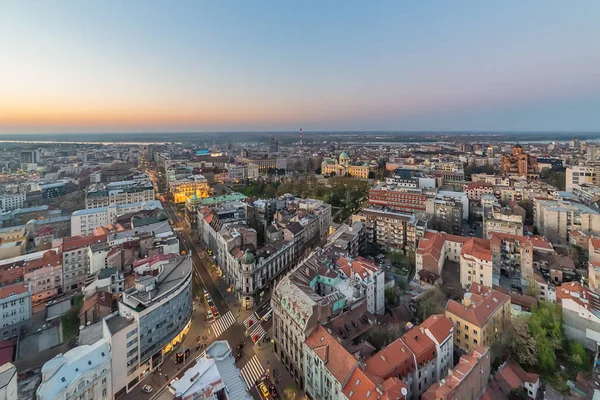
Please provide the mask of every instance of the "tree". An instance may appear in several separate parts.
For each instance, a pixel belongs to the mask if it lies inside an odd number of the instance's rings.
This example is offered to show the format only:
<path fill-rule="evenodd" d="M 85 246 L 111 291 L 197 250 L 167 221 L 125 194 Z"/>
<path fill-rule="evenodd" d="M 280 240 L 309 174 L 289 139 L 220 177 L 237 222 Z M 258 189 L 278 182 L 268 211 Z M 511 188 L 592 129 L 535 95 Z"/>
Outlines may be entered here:
<path fill-rule="evenodd" d="M 533 277 L 529 277 L 526 282 L 525 293 L 527 295 L 535 298 L 538 299 L 540 294 L 540 288 Z"/>
<path fill-rule="evenodd" d="M 403 263 L 405 259 L 405 258 L 400 251 L 396 250 L 392 251 L 389 251 L 387 255 L 392 265 L 398 265 Z"/>
<path fill-rule="evenodd" d="M 577 342 L 571 339 L 568 343 L 568 347 L 569 355 L 568 353 L 569 360 L 572 365 L 578 369 L 583 369 L 589 365 L 589 357 L 587 352 L 581 343 Z"/>
<path fill-rule="evenodd" d="M 536 344 L 538 351 L 538 366 L 543 372 L 551 373 L 556 370 L 556 352 L 562 349 L 564 340 L 562 329 L 562 310 L 559 305 L 543 301 L 534 308 L 531 316 L 528 321 L 528 325 Z"/>
<path fill-rule="evenodd" d="M 511 356 L 518 364 L 530 367 L 536 366 L 538 359 L 538 351 L 535 340 L 531 334 L 528 324 L 527 319 L 523 317 L 512 318 L 510 330 L 510 341 L 508 342 L 508 346 Z"/>
<path fill-rule="evenodd" d="M 524 387 L 520 386 L 520 387 L 514 389 L 509 393 L 508 398 L 510 400 L 528 400 L 529 398 L 528 394 Z"/>
<path fill-rule="evenodd" d="M 398 292 L 396 286 L 385 289 L 385 300 L 387 304 L 391 307 L 394 307 L 398 305 Z"/>
<path fill-rule="evenodd" d="M 447 300 L 447 298 L 438 286 L 433 288 L 425 291 L 421 297 L 418 301 L 418 307 L 417 314 L 419 318 L 423 321 L 432 315 L 437 314 L 443 314 Z"/>
<path fill-rule="evenodd" d="M 284 400 L 295 400 L 297 395 L 297 391 L 295 387 L 293 386 L 288 386 L 284 389 L 283 396 Z"/>

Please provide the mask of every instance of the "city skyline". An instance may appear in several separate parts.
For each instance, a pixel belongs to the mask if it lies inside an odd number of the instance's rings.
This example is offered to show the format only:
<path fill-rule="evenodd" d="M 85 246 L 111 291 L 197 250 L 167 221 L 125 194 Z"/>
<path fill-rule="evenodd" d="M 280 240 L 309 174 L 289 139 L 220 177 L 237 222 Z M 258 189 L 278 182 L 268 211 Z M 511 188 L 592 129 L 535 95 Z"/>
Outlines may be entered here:
<path fill-rule="evenodd" d="M 592 1 L 573 4 L 540 1 L 487 4 L 463 1 L 449 3 L 345 2 L 342 8 L 339 3 L 254 1 L 208 2 L 60 2 L 46 3 L 6 1 L 0 19 L 0 48 L 4 55 L 0 68 L 0 134 L 45 133 L 257 131 L 293 131 L 301 127 L 306 131 L 365 130 L 392 131 L 545 131 L 600 131 L 600 61 L 600 29 L 596 24 L 600 5 Z"/>

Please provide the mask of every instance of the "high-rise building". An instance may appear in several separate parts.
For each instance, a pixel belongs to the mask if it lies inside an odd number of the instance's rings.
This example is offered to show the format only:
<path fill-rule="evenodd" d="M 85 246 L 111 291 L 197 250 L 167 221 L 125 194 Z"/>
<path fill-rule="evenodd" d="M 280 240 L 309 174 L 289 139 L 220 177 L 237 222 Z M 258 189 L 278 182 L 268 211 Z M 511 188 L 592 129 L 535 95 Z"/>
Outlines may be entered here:
<path fill-rule="evenodd" d="M 594 184 L 596 181 L 596 168 L 593 166 L 574 165 L 576 166 L 570 166 L 566 168 L 566 192 L 572 192 L 575 185 Z"/>

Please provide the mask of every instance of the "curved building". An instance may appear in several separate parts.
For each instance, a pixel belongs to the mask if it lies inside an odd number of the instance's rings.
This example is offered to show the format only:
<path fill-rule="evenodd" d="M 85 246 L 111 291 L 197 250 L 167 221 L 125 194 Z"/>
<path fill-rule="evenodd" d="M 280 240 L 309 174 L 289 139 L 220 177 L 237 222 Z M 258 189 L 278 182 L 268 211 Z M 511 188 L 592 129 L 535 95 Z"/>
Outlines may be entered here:
<path fill-rule="evenodd" d="M 131 390 L 152 371 L 162 364 L 164 357 L 172 351 L 182 340 L 189 329 L 193 310 L 192 275 L 192 262 L 188 255 L 174 258 L 162 263 L 140 267 L 135 272 L 139 274 L 134 287 L 124 291 L 118 312 L 104 319 L 103 326 L 103 333 L 110 343 L 111 353 L 119 356 L 113 358 L 113 392 L 117 398 Z"/>

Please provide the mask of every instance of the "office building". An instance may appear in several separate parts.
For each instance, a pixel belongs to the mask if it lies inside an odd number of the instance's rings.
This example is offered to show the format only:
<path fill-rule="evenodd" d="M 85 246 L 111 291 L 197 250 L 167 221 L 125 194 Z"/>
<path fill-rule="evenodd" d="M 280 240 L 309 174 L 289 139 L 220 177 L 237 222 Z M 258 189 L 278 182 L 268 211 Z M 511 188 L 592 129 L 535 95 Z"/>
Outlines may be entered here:
<path fill-rule="evenodd" d="M 165 262 L 143 267 L 145 271 L 139 270 L 143 275 L 136 272 L 135 286 L 124 291 L 116 313 L 103 320 L 103 336 L 108 340 L 112 354 L 119 355 L 112 360 L 113 377 L 112 384 L 115 397 L 121 396 L 137 386 L 142 379 L 161 365 L 163 361 L 183 339 L 189 330 L 193 308 L 192 297 L 192 260 L 187 256 L 180 256 Z"/>
<path fill-rule="evenodd" d="M 90 208 L 76 211 L 71 214 L 71 236 L 85 236 L 92 235 L 95 229 L 98 227 L 116 223 L 119 216 L 138 212 L 144 210 L 163 209 L 161 201 L 156 200 L 127 204 L 113 204 L 109 206 L 96 208 Z"/>
<path fill-rule="evenodd" d="M 90 185 L 86 194 L 85 204 L 87 209 L 105 207 L 115 204 L 121 205 L 153 201 L 155 196 L 153 185 L 148 181 L 143 179 L 139 180 L 121 181 L 104 184 L 96 184 Z"/>
<path fill-rule="evenodd" d="M 573 166 L 568 166 L 565 171 L 566 175 L 566 183 L 565 187 L 567 192 L 573 192 L 574 186 L 579 185 L 592 185 L 596 183 L 596 167 L 592 166 L 578 165 Z"/>
<path fill-rule="evenodd" d="M 0 211 L 5 212 L 23 208 L 24 204 L 26 200 L 26 193 L 5 193 L 0 195 Z"/>
<path fill-rule="evenodd" d="M 424 190 L 420 189 L 406 187 L 402 184 L 387 184 L 381 183 L 369 190 L 369 205 L 376 206 L 385 207 L 397 212 L 412 214 L 426 211 L 426 204 L 428 196 Z"/>

